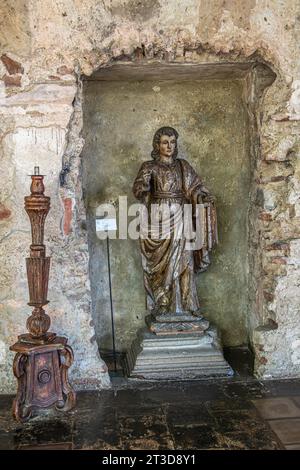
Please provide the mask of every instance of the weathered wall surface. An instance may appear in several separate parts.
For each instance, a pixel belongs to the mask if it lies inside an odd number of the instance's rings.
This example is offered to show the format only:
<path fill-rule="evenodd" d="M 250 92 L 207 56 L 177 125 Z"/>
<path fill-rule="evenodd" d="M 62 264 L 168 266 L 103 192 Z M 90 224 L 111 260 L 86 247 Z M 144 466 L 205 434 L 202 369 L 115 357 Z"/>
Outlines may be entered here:
<path fill-rule="evenodd" d="M 90 253 L 93 313 L 97 337 L 101 348 L 111 349 L 110 303 L 107 266 L 107 243 L 96 238 L 94 216 L 97 205 L 112 201 L 118 201 L 118 196 L 128 196 L 128 206 L 135 202 L 132 192 L 132 185 L 142 162 L 151 159 L 153 133 L 160 127 L 167 124 L 176 127 L 179 132 L 179 155 L 189 161 L 215 196 L 218 210 L 219 235 L 220 243 L 212 257 L 212 264 L 207 272 L 197 276 L 198 291 L 203 314 L 219 327 L 225 346 L 247 344 L 246 315 L 248 307 L 247 284 L 248 267 L 247 262 L 247 219 L 250 183 L 250 160 L 247 112 L 242 100 L 243 84 L 241 80 L 184 81 L 178 82 L 165 80 L 140 82 L 99 81 L 87 82 L 84 88 L 84 136 L 85 144 L 82 155 L 84 172 L 84 191 L 90 219 Z M 110 252 L 112 283 L 112 295 L 114 308 L 117 349 L 123 351 L 129 348 L 139 328 L 144 325 L 145 297 L 138 240 L 110 240 Z"/>
<path fill-rule="evenodd" d="M 295 0 L 278 1 L 232 0 L 216 1 L 178 0 L 104 0 L 18 1 L 6 0 L 1 3 L 0 54 L 0 142 L 1 188 L 0 210 L 1 302 L 0 361 L 1 391 L 7 392 L 16 390 L 11 368 L 12 355 L 7 348 L 23 330 L 28 309 L 25 304 L 27 297 L 24 261 L 30 239 L 28 221 L 23 210 L 23 197 L 28 191 L 28 174 L 37 162 L 46 176 L 47 193 L 52 197 L 52 209 L 46 222 L 46 241 L 49 253 L 53 255 L 49 296 L 51 303 L 47 309 L 52 316 L 54 329 L 69 336 L 76 355 L 76 363 L 72 370 L 73 379 L 81 383 L 108 386 L 108 378 L 104 365 L 98 357 L 93 327 L 91 323 L 87 241 L 80 178 L 80 155 L 83 144 L 80 134 L 82 124 L 80 92 L 76 78 L 82 73 L 89 74 L 112 59 L 140 61 L 150 59 L 184 62 L 237 61 L 255 57 L 270 63 L 277 74 L 277 80 L 262 98 L 257 122 L 261 150 L 254 169 L 256 182 L 252 195 L 257 217 L 252 224 L 257 248 L 250 253 L 255 273 L 252 284 L 251 311 L 248 321 L 249 331 L 256 354 L 256 374 L 263 376 L 300 375 L 299 341 L 300 337 L 299 306 L 299 170 L 300 70 L 299 57 L 299 2 Z M 59 175 L 62 168 L 64 178 L 59 186 Z"/>

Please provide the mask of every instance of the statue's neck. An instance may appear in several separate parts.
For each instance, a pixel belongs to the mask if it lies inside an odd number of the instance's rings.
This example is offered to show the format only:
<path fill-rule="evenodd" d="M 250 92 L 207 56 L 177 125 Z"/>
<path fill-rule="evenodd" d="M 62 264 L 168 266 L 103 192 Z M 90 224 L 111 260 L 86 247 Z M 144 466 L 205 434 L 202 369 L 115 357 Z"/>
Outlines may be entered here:
<path fill-rule="evenodd" d="M 175 160 L 173 156 L 171 157 L 159 156 L 159 157 L 158 161 L 162 163 L 169 164 L 173 164 Z"/>

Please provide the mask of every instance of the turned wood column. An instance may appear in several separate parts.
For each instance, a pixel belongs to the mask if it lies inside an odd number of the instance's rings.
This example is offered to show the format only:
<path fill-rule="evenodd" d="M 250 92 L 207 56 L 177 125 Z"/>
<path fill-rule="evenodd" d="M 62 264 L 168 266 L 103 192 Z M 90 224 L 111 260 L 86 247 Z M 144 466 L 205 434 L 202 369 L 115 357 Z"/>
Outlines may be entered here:
<path fill-rule="evenodd" d="M 50 209 L 50 197 L 44 195 L 44 176 L 39 174 L 39 167 L 34 167 L 34 173 L 31 177 L 31 195 L 25 197 L 25 209 L 29 217 L 31 225 L 32 241 L 30 248 L 30 257 L 26 259 L 26 263 L 29 293 L 29 306 L 33 307 L 32 313 L 27 320 L 26 326 L 29 333 L 20 335 L 17 342 L 10 349 L 17 352 L 14 362 L 13 371 L 18 381 L 18 390 L 13 406 L 13 414 L 16 420 L 23 421 L 30 418 L 33 409 L 45 408 L 55 405 L 57 409 L 67 411 L 75 405 L 76 396 L 68 380 L 68 369 L 73 361 L 73 351 L 67 344 L 67 338 L 58 336 L 54 333 L 48 332 L 51 322 L 50 318 L 45 312 L 43 308 L 48 302 L 47 298 L 50 262 L 50 257 L 46 257 L 46 249 L 44 243 L 44 226 L 46 217 Z"/>

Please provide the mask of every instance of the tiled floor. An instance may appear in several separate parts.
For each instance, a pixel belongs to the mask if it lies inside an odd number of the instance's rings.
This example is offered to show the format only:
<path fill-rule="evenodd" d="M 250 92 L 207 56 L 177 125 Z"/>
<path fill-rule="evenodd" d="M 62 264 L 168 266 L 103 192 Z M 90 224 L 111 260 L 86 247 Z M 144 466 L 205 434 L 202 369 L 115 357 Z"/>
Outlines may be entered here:
<path fill-rule="evenodd" d="M 275 398 L 272 398 L 256 400 L 252 401 L 263 418 L 267 421 L 271 428 L 276 434 L 285 447 L 287 449 L 300 450 L 300 397 L 279 397 Z"/>
<path fill-rule="evenodd" d="M 47 412 L 23 425 L 14 422 L 11 416 L 12 396 L 0 396 L 0 449 L 122 449 L 168 450 L 177 449 L 298 449 L 300 444 L 300 380 L 261 382 L 254 380 L 240 380 L 236 378 L 216 381 L 200 381 L 159 384 L 129 384 L 127 388 L 116 386 L 114 390 L 98 392 L 82 392 L 78 394 L 78 401 L 76 409 L 66 414 Z M 292 393 L 288 396 L 282 397 L 282 391 L 286 393 L 289 389 Z"/>
<path fill-rule="evenodd" d="M 63 414 L 49 410 L 33 418 L 23 425 L 15 422 L 11 417 L 12 396 L 0 396 L 0 449 L 43 449 L 52 450 L 67 449 L 143 450 L 204 449 L 214 450 L 283 449 L 300 449 L 300 380 L 260 381 L 253 379 L 249 374 L 248 361 L 244 361 L 241 367 L 236 365 L 236 376 L 226 379 L 183 382 L 153 383 L 138 381 L 127 381 L 115 377 L 112 390 L 97 392 L 81 392 L 77 394 L 77 407 L 68 413 Z M 234 365 L 234 357 L 231 357 L 231 365 Z"/>

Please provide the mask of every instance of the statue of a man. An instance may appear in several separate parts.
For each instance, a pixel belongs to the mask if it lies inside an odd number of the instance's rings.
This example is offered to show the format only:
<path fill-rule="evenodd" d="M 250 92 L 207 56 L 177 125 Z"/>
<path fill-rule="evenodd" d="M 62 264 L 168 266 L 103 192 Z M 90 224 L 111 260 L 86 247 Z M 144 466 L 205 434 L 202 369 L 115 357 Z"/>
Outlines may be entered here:
<path fill-rule="evenodd" d="M 189 315 L 201 316 L 194 275 L 195 272 L 204 271 L 209 264 L 209 252 L 217 241 L 216 220 L 216 215 L 212 197 L 200 178 L 190 164 L 185 160 L 177 157 L 178 151 L 177 146 L 178 132 L 171 127 L 162 127 L 154 134 L 153 143 L 152 160 L 144 162 L 139 171 L 133 186 L 133 193 L 138 200 L 146 205 L 150 219 L 150 235 L 140 239 L 145 288 L 147 295 L 147 307 L 153 316 L 170 315 L 179 317 Z M 192 204 L 193 224 L 195 229 L 197 209 L 200 203 L 205 215 L 197 229 L 201 232 L 202 245 L 195 250 L 191 250 L 183 231 L 182 215 L 185 204 Z M 153 216 L 160 210 L 163 215 L 165 208 L 171 207 L 168 236 L 152 237 L 151 234 L 157 223 L 158 218 Z M 164 230 L 161 226 L 161 235 Z"/>

